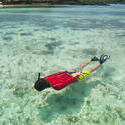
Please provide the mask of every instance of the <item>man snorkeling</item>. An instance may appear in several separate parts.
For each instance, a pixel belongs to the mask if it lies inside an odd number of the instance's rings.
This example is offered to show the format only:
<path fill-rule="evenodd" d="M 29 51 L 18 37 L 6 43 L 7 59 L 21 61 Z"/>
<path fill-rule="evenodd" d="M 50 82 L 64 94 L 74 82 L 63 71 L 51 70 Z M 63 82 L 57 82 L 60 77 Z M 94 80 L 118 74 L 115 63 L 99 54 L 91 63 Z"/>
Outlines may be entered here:
<path fill-rule="evenodd" d="M 35 83 L 34 88 L 39 91 L 41 91 L 47 88 L 52 87 L 56 90 L 60 90 L 64 88 L 70 84 L 74 82 L 80 81 L 86 78 L 87 77 L 94 71 L 103 64 L 106 60 L 110 58 L 110 56 L 106 55 L 104 55 L 104 54 L 100 56 L 100 59 L 99 59 L 96 57 L 94 57 L 89 61 L 80 65 L 78 68 L 65 71 L 54 73 L 50 75 L 43 77 L 45 78 L 40 78 L 40 74 L 39 72 L 38 79 Z M 82 71 L 83 68 L 92 62 L 94 61 L 98 61 L 100 63 L 98 64 L 97 64 L 89 69 L 84 71 Z"/>

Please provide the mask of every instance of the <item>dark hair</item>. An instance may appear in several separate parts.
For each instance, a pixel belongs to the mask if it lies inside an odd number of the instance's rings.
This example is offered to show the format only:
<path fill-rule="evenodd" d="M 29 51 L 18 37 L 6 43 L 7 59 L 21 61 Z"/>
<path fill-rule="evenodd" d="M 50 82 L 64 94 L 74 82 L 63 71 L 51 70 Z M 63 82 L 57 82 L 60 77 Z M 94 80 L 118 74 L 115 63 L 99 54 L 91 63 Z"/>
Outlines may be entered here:
<path fill-rule="evenodd" d="M 44 78 L 40 78 L 40 74 L 39 72 L 38 79 L 35 83 L 34 88 L 39 91 L 41 91 L 45 89 L 46 88 L 50 87 L 49 81 L 48 83 Z"/>

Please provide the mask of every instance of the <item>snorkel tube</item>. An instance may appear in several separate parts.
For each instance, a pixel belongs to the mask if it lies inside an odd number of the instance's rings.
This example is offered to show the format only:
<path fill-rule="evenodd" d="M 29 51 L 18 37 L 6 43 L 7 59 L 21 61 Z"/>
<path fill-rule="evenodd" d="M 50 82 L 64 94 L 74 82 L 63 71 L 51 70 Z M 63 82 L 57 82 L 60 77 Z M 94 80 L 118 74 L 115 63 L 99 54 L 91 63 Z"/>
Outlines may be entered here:
<path fill-rule="evenodd" d="M 40 73 L 38 73 L 38 81 L 40 78 Z"/>

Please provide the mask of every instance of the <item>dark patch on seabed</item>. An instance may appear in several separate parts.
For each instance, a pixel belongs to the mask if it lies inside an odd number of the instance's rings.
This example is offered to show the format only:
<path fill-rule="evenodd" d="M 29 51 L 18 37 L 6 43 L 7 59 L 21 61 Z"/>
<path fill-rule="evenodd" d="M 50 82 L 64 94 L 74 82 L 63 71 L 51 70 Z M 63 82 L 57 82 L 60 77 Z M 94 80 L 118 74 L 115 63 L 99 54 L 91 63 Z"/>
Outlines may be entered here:
<path fill-rule="evenodd" d="M 13 32 L 7 32 L 6 35 L 15 35 L 17 33 Z"/>
<path fill-rule="evenodd" d="M 5 36 L 1 37 L 3 38 L 3 40 L 9 41 L 8 42 L 12 40 L 13 38 L 9 36 Z"/>
<path fill-rule="evenodd" d="M 58 47 L 62 45 L 62 42 L 60 41 L 56 41 L 56 38 L 47 38 L 52 41 L 44 44 L 44 45 L 46 49 L 42 50 L 43 49 L 33 50 L 32 49 L 30 46 L 25 46 L 25 49 L 28 51 L 32 50 L 32 54 L 43 55 L 55 54 L 54 53 L 54 52 L 57 46 Z"/>
<path fill-rule="evenodd" d="M 24 32 L 20 33 L 21 36 L 25 36 L 32 35 L 32 33 L 28 32 Z"/>
<path fill-rule="evenodd" d="M 56 47 L 60 46 L 61 44 L 62 46 L 62 42 L 60 41 L 56 42 L 54 42 L 46 43 L 45 46 L 48 50 L 53 49 Z M 57 39 L 53 38 L 49 38 L 50 40 L 55 41 Z"/>
<path fill-rule="evenodd" d="M 32 54 L 43 55 L 50 55 L 48 54 L 53 55 L 54 54 L 54 50 L 44 50 L 42 51 L 33 51 Z"/>
<path fill-rule="evenodd" d="M 50 37 L 49 39 L 48 37 L 48 40 L 55 41 L 57 39 L 55 38 Z"/>
<path fill-rule="evenodd" d="M 84 48 L 86 49 L 82 49 L 82 53 L 88 55 L 97 55 L 97 52 L 98 50 L 94 48 Z"/>
<path fill-rule="evenodd" d="M 34 31 L 40 31 L 40 29 L 34 29 Z"/>
<path fill-rule="evenodd" d="M 44 55 L 52 54 L 53 55 L 56 48 L 57 47 L 63 44 L 61 43 L 63 42 L 57 41 L 59 42 L 54 42 L 46 43 L 45 46 L 47 49 L 47 50 L 40 51 L 36 51 L 32 52 L 33 54 Z M 48 38 L 51 39 L 53 41 L 57 39 L 54 38 Z M 27 49 L 29 49 L 28 47 Z"/>
<path fill-rule="evenodd" d="M 29 46 L 25 46 L 25 49 L 29 51 L 33 49 Z"/>
<path fill-rule="evenodd" d="M 122 33 L 117 33 L 115 34 L 117 38 L 118 37 L 125 37 L 125 32 L 120 32 Z"/>

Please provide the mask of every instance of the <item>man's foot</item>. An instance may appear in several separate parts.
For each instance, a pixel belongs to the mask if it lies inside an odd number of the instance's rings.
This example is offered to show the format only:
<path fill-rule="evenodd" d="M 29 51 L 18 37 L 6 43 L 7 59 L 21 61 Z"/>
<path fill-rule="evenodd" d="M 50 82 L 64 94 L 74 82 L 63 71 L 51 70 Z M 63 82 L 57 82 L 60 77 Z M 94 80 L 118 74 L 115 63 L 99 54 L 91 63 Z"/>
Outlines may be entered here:
<path fill-rule="evenodd" d="M 91 61 L 99 61 L 99 60 L 96 56 L 92 58 Z"/>
<path fill-rule="evenodd" d="M 108 59 L 110 59 L 110 56 L 102 54 L 99 61 L 100 61 L 100 64 L 102 64 Z"/>

